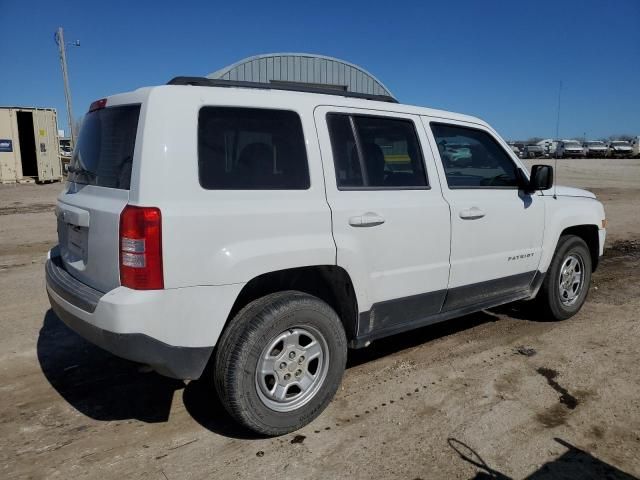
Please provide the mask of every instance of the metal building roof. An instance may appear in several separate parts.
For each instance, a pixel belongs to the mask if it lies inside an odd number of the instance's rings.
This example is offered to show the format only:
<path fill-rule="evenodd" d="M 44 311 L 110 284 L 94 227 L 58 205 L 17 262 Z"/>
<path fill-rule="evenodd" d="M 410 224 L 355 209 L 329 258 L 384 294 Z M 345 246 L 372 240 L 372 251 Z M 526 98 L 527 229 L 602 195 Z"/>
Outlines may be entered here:
<path fill-rule="evenodd" d="M 0 106 L 0 110 L 4 110 L 8 109 L 13 110 L 33 110 L 56 111 L 56 109 L 51 107 L 44 107 L 24 106 L 7 105 L 5 106 Z"/>
<path fill-rule="evenodd" d="M 331 86 L 345 91 L 373 95 L 382 95 L 391 97 L 395 99 L 394 95 L 374 76 L 361 67 L 332 57 L 303 53 L 273 53 L 249 57 L 208 75 L 207 78 L 237 81 L 246 81 L 262 83 L 297 82 L 313 85 Z"/>

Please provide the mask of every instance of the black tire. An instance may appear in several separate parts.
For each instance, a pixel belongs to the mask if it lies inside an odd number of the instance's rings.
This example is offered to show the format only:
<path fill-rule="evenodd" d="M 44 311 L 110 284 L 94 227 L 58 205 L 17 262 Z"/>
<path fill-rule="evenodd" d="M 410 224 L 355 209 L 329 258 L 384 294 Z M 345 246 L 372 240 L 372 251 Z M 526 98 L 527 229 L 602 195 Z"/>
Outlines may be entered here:
<path fill-rule="evenodd" d="M 555 253 L 542 285 L 536 297 L 536 303 L 545 317 L 554 320 L 563 320 L 571 317 L 579 311 L 587 298 L 590 285 L 592 270 L 591 254 L 587 245 L 583 239 L 574 235 L 562 235 L 559 240 Z M 583 284 L 573 303 L 567 304 L 562 301 L 560 291 L 560 271 L 565 261 L 572 255 L 579 258 L 582 262 Z"/>
<path fill-rule="evenodd" d="M 328 406 L 339 386 L 345 369 L 347 354 L 347 341 L 344 329 L 336 312 L 329 305 L 315 297 L 298 291 L 285 291 L 271 294 L 249 303 L 234 317 L 219 341 L 214 364 L 214 381 L 220 400 L 230 414 L 243 426 L 262 435 L 275 436 L 292 432 L 311 422 Z M 263 393 L 259 392 L 257 370 L 259 360 L 270 342 L 280 334 L 291 332 L 298 327 L 312 330 L 324 339 L 328 354 L 324 379 L 316 388 L 307 402 L 294 410 L 284 412 L 275 410 L 266 405 Z"/>

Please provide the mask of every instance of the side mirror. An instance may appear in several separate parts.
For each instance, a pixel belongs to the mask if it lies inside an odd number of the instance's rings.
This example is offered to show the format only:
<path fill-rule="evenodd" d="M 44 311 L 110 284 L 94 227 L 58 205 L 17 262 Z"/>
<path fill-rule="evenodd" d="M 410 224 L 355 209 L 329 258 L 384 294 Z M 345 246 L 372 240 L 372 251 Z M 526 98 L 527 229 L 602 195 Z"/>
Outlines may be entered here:
<path fill-rule="evenodd" d="M 553 167 L 549 165 L 533 165 L 531 171 L 529 182 L 528 191 L 533 192 L 537 190 L 547 190 L 551 189 L 553 182 Z"/>

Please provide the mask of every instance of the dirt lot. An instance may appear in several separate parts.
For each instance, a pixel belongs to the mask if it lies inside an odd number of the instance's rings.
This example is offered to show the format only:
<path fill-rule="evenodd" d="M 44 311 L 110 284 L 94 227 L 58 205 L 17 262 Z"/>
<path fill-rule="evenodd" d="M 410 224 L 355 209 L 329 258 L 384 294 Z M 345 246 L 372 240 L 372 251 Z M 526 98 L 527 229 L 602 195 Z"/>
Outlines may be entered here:
<path fill-rule="evenodd" d="M 541 322 L 513 306 L 485 312 L 374 343 L 370 348 L 352 352 L 343 385 L 332 404 L 316 421 L 295 434 L 272 439 L 258 439 L 236 428 L 203 380 L 187 384 L 167 379 L 100 351 L 67 329 L 49 309 L 44 288 L 43 271 L 44 255 L 56 239 L 53 205 L 61 185 L 0 187 L 0 474 L 0 478 L 150 478 L 162 480 L 184 478 L 422 478 L 633 478 L 640 475 L 640 242 L 640 160 L 576 160 L 559 162 L 558 182 L 593 189 L 605 203 L 610 227 L 610 243 L 593 283 L 588 302 L 578 316 L 561 323 Z"/>

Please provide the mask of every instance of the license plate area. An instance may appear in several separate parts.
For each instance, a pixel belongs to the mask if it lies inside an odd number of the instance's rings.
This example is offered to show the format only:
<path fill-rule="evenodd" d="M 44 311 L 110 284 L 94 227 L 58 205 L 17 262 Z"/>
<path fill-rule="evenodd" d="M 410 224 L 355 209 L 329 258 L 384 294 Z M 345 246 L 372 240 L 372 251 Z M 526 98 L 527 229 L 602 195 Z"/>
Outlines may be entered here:
<path fill-rule="evenodd" d="M 87 246 L 87 233 L 88 229 L 76 226 L 77 225 L 67 224 L 67 250 L 70 256 L 70 261 L 77 261 L 79 260 L 86 261 Z"/>

